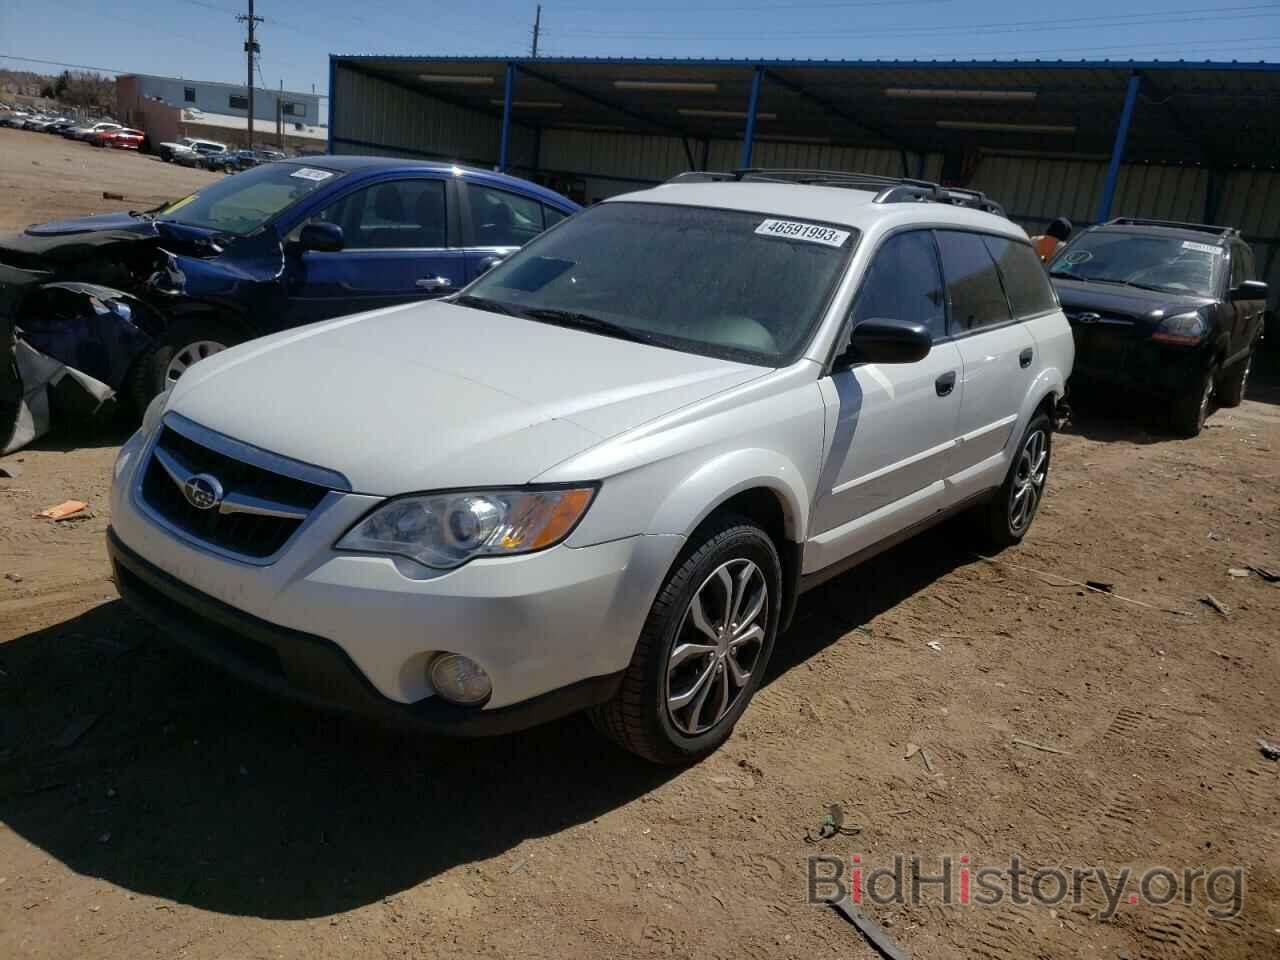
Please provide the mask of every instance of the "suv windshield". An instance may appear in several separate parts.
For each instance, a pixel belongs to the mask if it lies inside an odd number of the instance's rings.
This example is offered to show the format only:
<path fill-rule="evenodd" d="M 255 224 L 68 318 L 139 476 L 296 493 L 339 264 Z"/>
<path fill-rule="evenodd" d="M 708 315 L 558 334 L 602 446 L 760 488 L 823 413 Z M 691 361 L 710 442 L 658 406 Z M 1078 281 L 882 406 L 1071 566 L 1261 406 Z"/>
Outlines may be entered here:
<path fill-rule="evenodd" d="M 248 171 L 219 181 L 198 192 L 155 211 L 154 216 L 158 219 L 239 235 L 253 232 L 298 200 L 341 175 L 341 172 L 292 164 L 272 164 L 253 168 Z"/>
<path fill-rule="evenodd" d="M 476 281 L 460 299 L 465 304 L 687 351 L 772 366 L 791 362 L 804 347 L 858 238 L 853 228 L 787 221 L 762 214 L 687 206 L 622 201 L 602 204 L 581 212 L 550 231 Z"/>
<path fill-rule="evenodd" d="M 1215 296 L 1223 260 L 1223 248 L 1214 245 L 1175 237 L 1152 236 L 1123 232 L 1089 231 L 1070 243 L 1050 264 L 1051 277 L 1124 284 L 1139 288 L 1209 297 Z"/>

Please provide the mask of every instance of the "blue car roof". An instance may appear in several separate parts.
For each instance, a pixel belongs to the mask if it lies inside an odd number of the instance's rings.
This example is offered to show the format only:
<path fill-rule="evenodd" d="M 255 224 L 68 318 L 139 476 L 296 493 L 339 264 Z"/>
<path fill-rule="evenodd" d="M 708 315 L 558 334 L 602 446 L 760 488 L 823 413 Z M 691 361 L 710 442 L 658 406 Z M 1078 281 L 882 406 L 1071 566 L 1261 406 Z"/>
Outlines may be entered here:
<path fill-rule="evenodd" d="M 579 205 L 556 192 L 524 179 L 464 164 L 441 161 L 412 160 L 354 155 L 322 155 L 318 156 L 293 158 L 281 162 L 320 167 L 354 175 L 396 172 L 412 173 L 428 170 L 462 176 L 469 181 L 513 189 L 553 204 L 568 212 L 580 209 Z"/>

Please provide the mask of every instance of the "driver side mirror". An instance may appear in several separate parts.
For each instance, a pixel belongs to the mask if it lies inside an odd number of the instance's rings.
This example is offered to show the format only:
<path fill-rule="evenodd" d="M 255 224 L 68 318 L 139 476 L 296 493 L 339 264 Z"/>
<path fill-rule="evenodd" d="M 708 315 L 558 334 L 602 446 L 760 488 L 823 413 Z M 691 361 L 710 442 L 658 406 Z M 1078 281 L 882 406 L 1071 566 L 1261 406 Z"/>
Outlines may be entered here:
<path fill-rule="evenodd" d="M 344 247 L 345 242 L 342 228 L 336 224 L 324 222 L 312 222 L 304 225 L 299 233 L 298 247 L 301 252 L 311 251 L 322 252 L 340 252 Z"/>
<path fill-rule="evenodd" d="M 852 331 L 848 349 L 842 358 L 850 362 L 898 364 L 916 362 L 926 357 L 931 350 L 932 338 L 927 328 L 920 324 L 884 318 L 873 318 L 857 324 Z"/>
<path fill-rule="evenodd" d="M 1268 283 L 1260 281 L 1249 280 L 1245 281 L 1229 291 L 1229 300 L 1233 302 L 1238 301 L 1267 300 L 1268 295 Z"/>

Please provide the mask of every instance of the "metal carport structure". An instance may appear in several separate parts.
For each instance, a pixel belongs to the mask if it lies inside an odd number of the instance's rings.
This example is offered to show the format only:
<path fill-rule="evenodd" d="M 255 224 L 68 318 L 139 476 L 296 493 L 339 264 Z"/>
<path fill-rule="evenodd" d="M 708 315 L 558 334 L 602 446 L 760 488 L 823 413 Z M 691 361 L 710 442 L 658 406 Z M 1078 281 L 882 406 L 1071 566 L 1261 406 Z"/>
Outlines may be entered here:
<path fill-rule="evenodd" d="M 413 56 L 333 55 L 330 59 L 330 151 L 456 159 L 506 169 L 568 189 L 587 202 L 692 169 L 725 169 L 748 165 L 834 168 L 913 176 L 984 189 L 1030 229 L 1059 214 L 1085 223 L 1119 214 L 1223 222 L 1243 228 L 1274 286 L 1280 292 L 1280 109 L 1280 64 L 1163 61 L 880 61 L 563 58 L 468 58 Z"/>

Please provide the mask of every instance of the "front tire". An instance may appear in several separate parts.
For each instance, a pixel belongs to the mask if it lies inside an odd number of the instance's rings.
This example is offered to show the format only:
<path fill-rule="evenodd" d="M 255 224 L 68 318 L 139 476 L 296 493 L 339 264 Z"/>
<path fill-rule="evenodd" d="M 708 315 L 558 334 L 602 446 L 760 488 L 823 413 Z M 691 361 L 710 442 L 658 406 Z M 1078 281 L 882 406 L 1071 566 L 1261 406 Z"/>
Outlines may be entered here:
<path fill-rule="evenodd" d="M 141 414 L 156 395 L 173 386 L 186 370 L 197 362 L 238 343 L 245 339 L 238 331 L 224 322 L 211 318 L 200 317 L 176 323 L 163 333 L 135 363 L 129 379 L 129 398 L 137 413 Z"/>
<path fill-rule="evenodd" d="M 781 565 L 776 547 L 764 531 L 744 517 L 727 514 L 706 522 L 688 543 L 655 600 L 617 695 L 589 712 L 595 727 L 622 747 L 650 761 L 663 764 L 688 764 L 707 757 L 725 742 L 759 686 L 773 649 L 782 605 Z"/>
<path fill-rule="evenodd" d="M 1194 438 L 1200 434 L 1208 417 L 1213 399 L 1216 375 L 1216 369 L 1211 369 L 1202 373 L 1190 391 L 1175 399 L 1171 412 L 1171 420 L 1174 430 L 1183 437 Z"/>
<path fill-rule="evenodd" d="M 1256 349 L 1254 347 L 1245 357 L 1228 369 L 1216 387 L 1216 399 L 1222 407 L 1233 408 L 1239 406 L 1243 402 Z"/>
<path fill-rule="evenodd" d="M 1041 412 L 1034 415 L 1020 440 L 1016 455 L 1003 484 L 995 496 L 978 510 L 978 518 L 983 538 L 995 548 L 1000 549 L 1020 543 L 1034 520 L 1046 489 L 1051 459 L 1052 437 L 1052 422 L 1047 414 Z"/>

